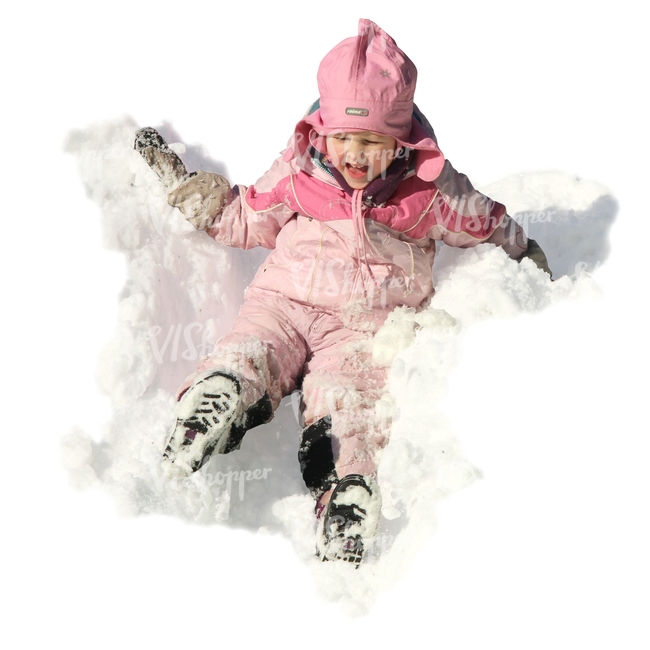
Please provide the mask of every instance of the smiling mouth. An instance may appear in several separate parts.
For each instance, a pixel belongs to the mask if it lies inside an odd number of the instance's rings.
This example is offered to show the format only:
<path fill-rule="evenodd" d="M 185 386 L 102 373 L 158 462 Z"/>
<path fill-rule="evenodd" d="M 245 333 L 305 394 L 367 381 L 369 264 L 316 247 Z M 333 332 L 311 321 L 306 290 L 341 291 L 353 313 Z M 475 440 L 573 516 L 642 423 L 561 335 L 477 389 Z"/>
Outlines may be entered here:
<path fill-rule="evenodd" d="M 346 170 L 350 177 L 356 180 L 359 179 L 366 178 L 368 173 L 368 166 L 353 166 L 348 163 L 345 166 Z"/>

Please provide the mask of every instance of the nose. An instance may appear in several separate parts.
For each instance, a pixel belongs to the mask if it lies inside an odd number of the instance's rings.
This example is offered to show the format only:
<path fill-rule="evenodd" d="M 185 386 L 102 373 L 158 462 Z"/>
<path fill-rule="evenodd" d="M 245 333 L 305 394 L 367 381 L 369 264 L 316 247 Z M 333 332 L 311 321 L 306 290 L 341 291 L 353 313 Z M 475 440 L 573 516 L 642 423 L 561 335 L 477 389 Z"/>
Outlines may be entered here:
<path fill-rule="evenodd" d="M 351 164 L 365 165 L 367 163 L 367 159 L 364 144 L 353 139 L 347 143 L 346 154 L 346 161 Z"/>

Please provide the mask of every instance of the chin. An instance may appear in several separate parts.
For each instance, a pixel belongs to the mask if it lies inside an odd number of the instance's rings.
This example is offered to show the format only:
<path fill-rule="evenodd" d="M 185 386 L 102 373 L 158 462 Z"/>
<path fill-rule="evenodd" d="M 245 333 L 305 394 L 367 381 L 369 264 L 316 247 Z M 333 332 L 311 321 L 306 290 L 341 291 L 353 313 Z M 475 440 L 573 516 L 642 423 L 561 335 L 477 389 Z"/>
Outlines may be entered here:
<path fill-rule="evenodd" d="M 364 189 L 368 186 L 370 181 L 366 179 L 360 180 L 362 179 L 353 179 L 344 174 L 345 180 L 352 189 Z"/>

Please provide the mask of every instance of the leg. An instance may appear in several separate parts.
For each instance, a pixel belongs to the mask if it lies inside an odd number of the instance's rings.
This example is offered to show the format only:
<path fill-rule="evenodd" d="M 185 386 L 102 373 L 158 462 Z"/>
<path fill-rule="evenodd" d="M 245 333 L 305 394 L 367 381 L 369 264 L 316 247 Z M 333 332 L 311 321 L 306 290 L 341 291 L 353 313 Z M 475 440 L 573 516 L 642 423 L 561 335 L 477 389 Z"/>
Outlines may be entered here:
<path fill-rule="evenodd" d="M 319 515 L 329 499 L 329 494 L 337 478 L 332 448 L 331 431 L 331 416 L 327 415 L 303 429 L 298 454 L 301 471 L 305 484 L 317 501 L 317 511 Z"/>
<path fill-rule="evenodd" d="M 250 292 L 230 333 L 220 341 L 212 355 L 200 363 L 196 371 L 188 378 L 179 391 L 176 422 L 163 457 L 163 467 L 170 476 L 185 476 L 201 467 L 213 453 L 227 453 L 239 448 L 246 431 L 271 419 L 283 396 L 293 391 L 300 376 L 306 354 L 305 340 L 289 323 L 282 300 L 262 292 Z"/>
<path fill-rule="evenodd" d="M 390 418 L 376 409 L 379 401 L 385 393 L 386 370 L 371 363 L 371 336 L 339 327 L 332 327 L 307 363 L 303 389 L 306 427 L 299 455 L 305 481 L 317 500 L 317 513 L 320 519 L 317 551 L 323 560 L 342 560 L 358 565 L 362 559 L 365 545 L 375 536 L 379 524 L 381 501 L 376 475 L 379 457 L 389 438 Z"/>
<path fill-rule="evenodd" d="M 313 439 L 315 432 L 329 431 L 320 435 L 320 449 L 326 448 L 325 436 L 331 436 L 332 459 L 339 479 L 349 474 L 376 475 L 379 457 L 388 440 L 391 425 L 390 416 L 378 409 L 378 404 L 385 395 L 386 369 L 373 364 L 370 347 L 370 338 L 357 332 L 339 330 L 335 339 L 327 349 L 317 353 L 307 362 L 303 384 L 304 417 L 308 439 Z"/>

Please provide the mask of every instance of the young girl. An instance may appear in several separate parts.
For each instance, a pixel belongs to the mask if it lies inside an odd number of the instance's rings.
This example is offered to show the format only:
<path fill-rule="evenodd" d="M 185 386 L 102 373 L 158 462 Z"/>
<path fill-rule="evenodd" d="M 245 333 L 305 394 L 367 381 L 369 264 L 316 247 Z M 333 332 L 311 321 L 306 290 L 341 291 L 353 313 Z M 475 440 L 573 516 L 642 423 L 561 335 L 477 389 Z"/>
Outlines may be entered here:
<path fill-rule="evenodd" d="M 361 19 L 357 36 L 341 42 L 323 60 L 318 71 L 319 100 L 296 127 L 288 148 L 252 187 L 232 186 L 221 176 L 201 171 L 188 174 L 182 162 L 152 128 L 139 130 L 135 145 L 166 186 L 170 204 L 179 208 L 193 225 L 225 245 L 248 249 L 259 245 L 273 250 L 246 292 L 245 300 L 233 327 L 179 390 L 177 418 L 162 460 L 169 476 L 185 476 L 199 469 L 213 453 L 227 453 L 238 448 L 246 431 L 271 419 L 282 398 L 300 387 L 304 425 L 298 458 L 306 484 L 315 498 L 319 525 L 317 551 L 323 560 L 341 559 L 358 564 L 377 529 L 381 504 L 376 478 L 378 459 L 389 438 L 390 415 L 385 412 L 386 369 L 372 364 L 371 339 L 395 306 L 424 307 L 433 294 L 432 267 L 436 241 L 467 248 L 487 241 L 503 247 L 513 259 L 529 256 L 548 271 L 542 251 L 506 213 L 505 207 L 481 194 L 442 156 L 431 128 L 413 102 L 417 70 L 391 37 L 370 20 Z"/>

